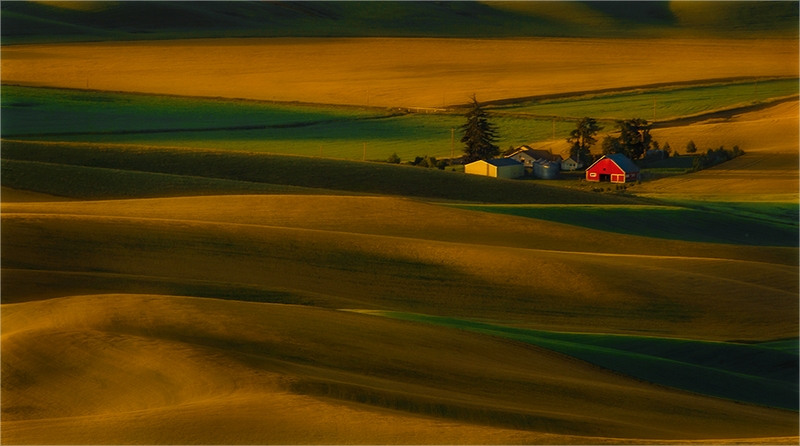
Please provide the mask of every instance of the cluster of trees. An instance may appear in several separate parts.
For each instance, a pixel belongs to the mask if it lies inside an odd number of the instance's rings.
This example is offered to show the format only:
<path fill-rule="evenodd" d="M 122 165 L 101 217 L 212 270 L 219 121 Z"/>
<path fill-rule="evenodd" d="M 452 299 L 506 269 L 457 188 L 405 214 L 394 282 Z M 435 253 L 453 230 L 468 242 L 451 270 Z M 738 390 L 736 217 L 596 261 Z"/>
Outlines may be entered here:
<path fill-rule="evenodd" d="M 744 152 L 736 144 L 732 150 L 728 150 L 721 146 L 717 150 L 708 149 L 706 154 L 701 155 L 694 158 L 692 170 L 697 171 L 717 165 L 730 160 L 739 156 L 744 155 Z"/>
<path fill-rule="evenodd" d="M 408 164 L 421 167 L 432 168 L 437 168 L 443 171 L 448 164 L 448 162 L 444 160 L 437 160 L 434 156 L 423 156 L 425 157 L 416 156 L 414 160 L 406 163 Z M 400 164 L 402 160 L 395 152 L 386 160 L 389 163 Z"/>
<path fill-rule="evenodd" d="M 658 143 L 652 139 L 650 134 L 651 124 L 640 118 L 624 120 L 619 120 L 615 123 L 620 132 L 619 136 L 608 136 L 604 138 L 601 144 L 602 155 L 621 153 L 633 160 L 643 158 L 649 149 L 659 149 Z M 570 145 L 570 156 L 587 164 L 594 160 L 590 149 L 597 143 L 596 134 L 603 129 L 594 118 L 586 117 L 579 121 L 567 140 Z"/>
<path fill-rule="evenodd" d="M 614 121 L 619 131 L 619 136 L 606 136 L 601 143 L 602 155 L 621 153 L 633 160 L 643 159 L 650 149 L 661 150 L 661 157 L 669 157 L 673 150 L 667 142 L 662 149 L 650 134 L 651 124 L 647 120 L 639 118 Z M 488 119 L 487 114 L 474 95 L 472 95 L 472 105 L 466 114 L 467 122 L 459 128 L 463 133 L 461 140 L 464 145 L 464 159 L 466 163 L 494 158 L 500 155 L 500 148 L 494 143 L 497 139 L 497 128 Z M 603 129 L 594 118 L 586 117 L 579 121 L 566 140 L 570 145 L 570 156 L 586 165 L 594 161 L 595 157 L 592 153 L 592 148 L 597 142 L 597 134 Z M 710 167 L 744 154 L 736 145 L 732 150 L 727 150 L 722 147 L 716 150 L 709 149 L 706 154 L 696 157 L 694 161 L 694 171 Z M 418 158 L 410 164 L 442 168 L 447 164 L 432 157 Z M 690 140 L 685 149 L 686 153 L 693 154 L 697 152 L 696 144 Z M 674 155 L 679 155 L 676 149 Z"/>
<path fill-rule="evenodd" d="M 650 132 L 651 126 L 646 120 L 639 118 L 615 121 L 620 131 L 620 135 L 616 137 L 608 136 L 603 140 L 601 147 L 603 154 L 608 154 L 621 153 L 633 160 L 641 159 L 652 146 L 653 142 Z"/>

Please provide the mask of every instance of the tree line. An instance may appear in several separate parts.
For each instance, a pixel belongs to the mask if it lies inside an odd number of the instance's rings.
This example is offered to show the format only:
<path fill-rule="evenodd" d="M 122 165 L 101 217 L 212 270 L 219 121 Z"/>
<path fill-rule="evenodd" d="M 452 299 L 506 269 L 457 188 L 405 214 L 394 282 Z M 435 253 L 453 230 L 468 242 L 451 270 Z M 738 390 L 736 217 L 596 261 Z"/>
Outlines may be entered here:
<path fill-rule="evenodd" d="M 645 158 L 649 150 L 660 150 L 663 157 L 669 157 L 672 151 L 668 141 L 663 147 L 649 134 L 653 125 L 643 118 L 616 120 L 615 125 L 619 132 L 618 136 L 607 135 L 600 143 L 601 155 L 622 154 L 632 160 Z M 467 121 L 459 129 L 463 135 L 460 141 L 464 144 L 463 153 L 464 163 L 495 158 L 500 155 L 500 150 L 496 143 L 498 136 L 497 127 L 489 121 L 488 115 L 473 93 L 470 106 L 465 116 Z M 583 117 L 576 125 L 566 140 L 570 145 L 570 157 L 586 165 L 591 164 L 597 157 L 592 152 L 592 148 L 598 143 L 597 134 L 604 129 L 593 117 Z M 726 150 L 722 147 L 716 150 L 709 149 L 706 154 L 695 157 L 693 170 L 698 170 L 715 165 L 744 154 L 736 145 L 732 151 Z M 408 164 L 443 169 L 447 163 L 428 156 L 417 158 Z M 685 148 L 685 153 L 692 154 L 698 152 L 694 141 L 689 141 Z M 399 157 L 394 153 L 387 162 L 400 163 Z"/>

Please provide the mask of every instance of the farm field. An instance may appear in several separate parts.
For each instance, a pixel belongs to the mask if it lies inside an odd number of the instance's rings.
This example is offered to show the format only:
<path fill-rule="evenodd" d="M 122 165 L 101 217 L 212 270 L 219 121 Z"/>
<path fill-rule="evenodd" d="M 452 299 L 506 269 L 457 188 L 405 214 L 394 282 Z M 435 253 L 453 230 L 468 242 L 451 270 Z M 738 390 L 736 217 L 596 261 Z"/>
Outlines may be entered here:
<path fill-rule="evenodd" d="M 521 203 L 632 203 L 631 198 L 574 191 L 553 186 L 511 181 L 495 181 L 486 177 L 469 176 L 449 170 L 428 169 L 390 164 L 277 155 L 239 151 L 222 151 L 129 145 L 86 144 L 13 141 L 3 142 L 3 173 L 5 186 L 58 196 L 89 199 L 132 198 L 219 193 L 303 193 L 323 189 L 343 193 L 380 194 L 457 201 Z"/>
<path fill-rule="evenodd" d="M 800 154 L 798 5 L 787 2 L 493 2 L 2 2 L 0 153 L 1 305 L 0 444 L 798 444 L 800 308 Z M 567 137 L 580 117 L 593 116 L 605 127 L 596 139 L 615 134 L 614 119 L 654 118 L 653 138 L 682 155 L 646 165 L 641 181 L 621 187 L 582 181 L 579 171 L 556 180 L 505 180 L 465 174 L 459 165 L 441 170 L 386 162 L 388 157 L 461 156 L 460 128 L 472 94 L 487 107 L 500 150 L 525 144 L 567 155 Z M 745 155 L 696 173 L 684 148 L 690 139 L 705 150 L 738 146 Z"/>
<path fill-rule="evenodd" d="M 5 46 L 2 50 L 3 83 L 10 84 L 181 95 L 392 107 L 443 107 L 467 103 L 473 93 L 482 101 L 670 83 L 724 78 L 798 76 L 798 43 L 797 39 L 745 40 L 641 39 L 636 46 L 649 48 L 637 54 L 637 64 L 621 63 L 616 55 L 625 54 L 629 48 L 624 39 L 565 39 L 549 38 L 520 40 L 430 39 L 313 39 L 255 39 L 172 40 L 149 42 L 106 42 L 73 44 Z M 583 60 L 581 71 L 573 70 L 573 60 Z"/>
<path fill-rule="evenodd" d="M 797 78 L 779 80 L 767 80 L 692 86 L 677 85 L 658 88 L 644 88 L 629 92 L 618 92 L 563 98 L 543 99 L 527 104 L 523 102 L 518 104 L 500 106 L 491 109 L 497 112 L 580 119 L 585 116 L 590 116 L 600 120 L 616 120 L 627 119 L 634 116 L 643 117 L 652 122 L 655 111 L 655 121 L 662 121 L 693 116 L 729 108 L 753 104 L 761 100 L 798 95 Z"/>
<path fill-rule="evenodd" d="M 561 205 L 454 205 L 460 208 L 536 218 L 611 232 L 680 240 L 754 245 L 795 246 L 799 244 L 796 206 L 774 204 L 778 212 L 783 212 L 784 218 L 769 221 L 753 218 L 773 214 L 772 210 L 763 211 L 770 203 L 765 203 L 761 208 L 742 217 L 728 207 L 727 212 L 715 212 L 707 206 L 701 209 L 692 208 L 693 202 L 686 202 L 687 207 L 669 206 L 638 206 L 615 205 L 599 206 L 583 205 L 577 206 Z"/>
<path fill-rule="evenodd" d="M 677 392 L 625 378 L 563 356 L 481 335 L 338 311 L 302 307 L 150 295 L 79 296 L 6 306 L 3 313 L 4 356 L 13 358 L 15 368 L 4 372 L 4 405 L 7 410 L 2 434 L 4 443 L 82 441 L 98 442 L 189 443 L 203 439 L 249 443 L 268 437 L 279 441 L 401 442 L 437 440 L 460 442 L 553 442 L 558 443 L 633 442 L 665 437 L 675 440 L 696 436 L 735 439 L 744 435 L 791 436 L 797 424 L 794 413 Z M 30 360 L 30 351 L 60 368 L 69 367 L 75 373 L 56 376 L 31 390 L 24 377 L 43 373 L 43 362 Z M 601 410 L 606 399 L 633 401 L 612 411 Z M 481 389 L 463 385 L 477 380 L 485 382 Z M 356 347 L 350 342 L 354 334 L 364 339 Z M 219 318 L 212 324 L 206 317 L 211 311 Z M 41 405 L 43 397 L 58 404 Z M 129 381 L 134 368 L 137 381 Z"/>
<path fill-rule="evenodd" d="M 514 328 L 455 319 L 393 312 L 368 311 L 367 313 L 455 328 L 519 340 L 573 356 L 594 364 L 651 382 L 709 395 L 735 400 L 752 402 L 769 406 L 797 409 L 797 381 L 790 364 L 797 362 L 797 338 L 777 343 L 740 344 L 729 342 L 707 342 L 665 338 L 616 335 L 551 332 Z"/>
<path fill-rule="evenodd" d="M 250 151 L 336 158 L 385 160 L 394 152 L 406 161 L 425 154 L 448 159 L 452 153 L 451 129 L 459 129 L 464 118 L 458 110 L 434 114 L 412 113 L 399 109 L 318 106 L 210 99 L 19 87 L 2 86 L 5 113 L 2 120 L 3 137 L 39 140 L 99 142 Z M 653 96 L 673 109 L 669 117 L 688 116 L 756 104 L 753 93 L 759 83 L 762 100 L 773 100 L 797 93 L 797 80 L 721 83 L 711 86 L 658 88 L 626 93 L 599 94 L 588 98 L 580 95 L 540 101 L 533 109 L 539 114 L 508 112 L 517 106 L 489 107 L 500 130 L 499 147 L 517 146 L 535 141 L 551 141 L 554 134 L 562 143 L 555 152 L 565 152 L 563 141 L 574 126 L 574 118 L 589 115 L 602 119 L 621 118 L 642 107 L 647 110 L 637 116 L 646 116 L 651 113 Z M 701 145 L 708 131 L 699 131 L 696 136 Z M 613 122 L 604 122 L 607 131 L 613 130 Z M 614 107 L 628 114 L 615 116 Z M 686 142 L 676 134 L 672 141 Z"/>
<path fill-rule="evenodd" d="M 798 143 L 798 102 L 787 102 L 761 111 L 746 113 L 726 119 L 712 120 L 684 126 L 653 131 L 654 138 L 661 140 L 693 140 L 701 150 L 723 146 L 730 148 L 736 143 L 748 154 L 724 164 L 689 176 L 672 177 L 645 185 L 640 193 L 659 197 L 676 199 L 687 198 L 712 201 L 773 202 L 798 202 L 798 154 L 800 150 Z"/>
<path fill-rule="evenodd" d="M 491 435 L 517 442 L 593 443 L 667 439 L 790 436 L 796 428 L 796 412 L 732 403 L 637 381 L 564 357 L 442 327 L 428 328 L 332 310 L 347 308 L 399 311 L 485 319 L 500 326 L 720 341 L 773 341 L 796 334 L 797 249 L 705 244 L 663 240 L 619 235 L 534 219 L 454 209 L 390 197 L 282 196 L 227 196 L 83 202 L 3 203 L 3 314 L 4 382 L 4 441 L 50 442 L 57 437 L 112 443 L 123 437 L 145 442 L 189 442 L 193 438 L 224 438 L 246 443 L 262 437 L 309 441 L 314 438 L 362 442 L 383 441 L 389 433 L 406 443 L 431 438 L 443 441 L 484 442 Z M 64 347 L 76 353 L 61 367 L 88 368 L 44 385 L 28 385 L 23 377 L 38 374 L 42 363 L 27 360 L 29 352 L 58 361 Z M 624 399 L 632 391 L 638 400 L 676 409 L 653 411 L 623 405 L 599 419 L 589 415 L 604 390 Z M 534 298 L 519 278 L 532 273 L 540 278 L 564 274 L 606 290 L 600 296 L 569 282 L 540 284 Z M 501 240 L 487 228 L 514 227 L 525 233 L 549 234 L 520 246 L 514 233 Z M 458 383 L 481 379 L 489 372 L 500 393 L 468 390 Z M 265 424 L 252 422 L 256 412 L 289 409 Z M 481 360 L 464 371 L 464 345 Z M 295 424 L 310 411 L 323 413 L 316 423 Z M 596 255 L 578 251 L 586 239 L 595 241 Z M 452 355 L 452 362 L 427 360 L 419 348 L 431 355 Z M 639 275 L 658 275 L 660 282 L 640 282 Z M 105 395 L 102 399 L 74 401 L 83 394 Z M 139 378 L 128 386 L 115 385 L 131 374 Z M 626 245 L 649 253 L 626 255 Z M 452 294 L 468 277 L 472 287 Z M 112 395 L 98 390 L 104 386 L 119 389 Z M 726 299 L 708 299 L 723 289 Z M 398 351 L 385 349 L 390 336 Z M 342 215 L 348 215 L 348 230 L 343 232 Z M 58 404 L 39 405 L 40 396 Z M 620 284 L 622 292 L 599 284 Z M 565 395 L 585 395 L 580 403 Z M 531 399 L 518 391 L 529 387 Z M 341 428 L 329 431 L 332 420 Z M 136 429 L 144 423 L 155 429 Z"/>

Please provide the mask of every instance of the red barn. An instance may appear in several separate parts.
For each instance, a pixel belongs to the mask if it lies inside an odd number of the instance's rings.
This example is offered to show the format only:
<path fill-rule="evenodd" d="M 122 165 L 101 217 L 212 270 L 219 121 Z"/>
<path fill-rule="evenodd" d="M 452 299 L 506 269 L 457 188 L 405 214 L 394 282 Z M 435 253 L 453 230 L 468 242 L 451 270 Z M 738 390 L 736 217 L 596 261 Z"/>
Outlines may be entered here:
<path fill-rule="evenodd" d="M 602 157 L 585 170 L 586 181 L 622 183 L 635 181 L 639 179 L 639 168 L 628 158 L 622 154 L 610 154 Z"/>

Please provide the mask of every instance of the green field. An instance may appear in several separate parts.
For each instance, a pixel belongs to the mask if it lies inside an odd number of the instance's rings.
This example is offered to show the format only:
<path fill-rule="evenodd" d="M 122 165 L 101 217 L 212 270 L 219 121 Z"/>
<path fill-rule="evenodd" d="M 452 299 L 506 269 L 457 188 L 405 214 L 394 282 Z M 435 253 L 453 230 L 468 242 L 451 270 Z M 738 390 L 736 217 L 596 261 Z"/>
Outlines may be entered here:
<path fill-rule="evenodd" d="M 772 221 L 759 218 L 752 218 L 753 212 L 741 217 L 739 212 L 715 212 L 712 205 L 704 203 L 702 209 L 687 207 L 661 206 L 586 206 L 566 206 L 516 205 L 512 206 L 492 205 L 452 205 L 465 209 L 476 210 L 541 219 L 605 231 L 651 237 L 702 242 L 795 247 L 799 244 L 797 220 Z M 760 211 L 768 212 L 769 203 L 764 203 L 758 206 Z M 791 205 L 776 205 L 780 209 L 791 211 Z"/>
<path fill-rule="evenodd" d="M 461 155 L 460 129 L 465 119 L 457 112 L 425 114 L 393 109 L 276 104 L 255 101 L 210 99 L 20 87 L 4 85 L 2 89 L 2 134 L 4 138 L 61 141 L 116 143 L 247 151 L 347 159 L 385 160 L 394 152 L 407 162 L 418 156 L 430 155 L 438 158 Z M 652 116 L 653 97 L 670 109 L 669 115 L 659 115 L 658 119 L 674 118 L 753 103 L 753 98 L 747 98 L 755 83 L 743 83 L 604 95 L 590 98 L 574 97 L 548 101 L 532 106 L 494 108 L 502 112 L 492 119 L 499 129 L 498 146 L 502 149 L 538 141 L 560 140 L 566 138 L 575 125 L 573 119 L 588 115 L 603 119 Z M 759 97 L 766 99 L 797 93 L 797 80 L 778 80 L 759 83 Z"/>
<path fill-rule="evenodd" d="M 784 97 L 798 94 L 798 84 L 797 79 L 755 81 L 687 87 L 670 87 L 658 89 L 647 89 L 622 93 L 590 94 L 585 97 L 573 97 L 554 99 L 547 99 L 506 106 L 492 107 L 493 112 L 516 113 L 534 116 L 553 116 L 579 119 L 586 116 L 608 121 L 640 117 L 652 122 L 655 110 L 655 121 L 663 121 L 749 105 L 772 98 Z"/>
<path fill-rule="evenodd" d="M 679 339 L 614 335 L 552 332 L 517 328 L 450 318 L 394 312 L 370 312 L 388 317 L 425 323 L 482 333 L 532 344 L 572 356 L 600 366 L 651 382 L 699 393 L 748 402 L 796 410 L 798 406 L 798 386 L 796 372 L 798 365 L 798 339 L 782 340 L 775 343 L 741 344 L 727 342 L 708 342 Z"/>
<path fill-rule="evenodd" d="M 460 128 L 465 119 L 458 113 L 442 114 L 408 113 L 402 110 L 278 104 L 259 102 L 204 99 L 2 86 L 3 102 L 2 137 L 60 141 L 83 141 L 250 151 L 361 160 L 384 160 L 396 152 L 405 162 L 424 155 L 440 157 L 460 156 L 462 148 Z M 518 146 L 534 140 L 551 138 L 553 125 L 551 121 L 499 116 L 496 123 L 500 129 L 498 143 L 501 147 Z M 556 137 L 566 137 L 574 124 L 566 121 L 556 121 Z M 456 129 L 454 145 L 451 129 Z"/>
<path fill-rule="evenodd" d="M 332 190 L 353 193 L 384 194 L 442 200 L 454 200 L 475 202 L 525 203 L 631 203 L 633 199 L 512 180 L 499 180 L 444 170 L 380 163 L 363 162 L 233 151 L 194 150 L 156 147 L 3 141 L 3 186 L 60 196 L 80 198 L 97 198 L 170 196 L 185 195 L 194 189 L 206 193 L 258 193 L 295 190 L 284 186 Z M 152 179 L 152 184 L 137 184 Z"/>

